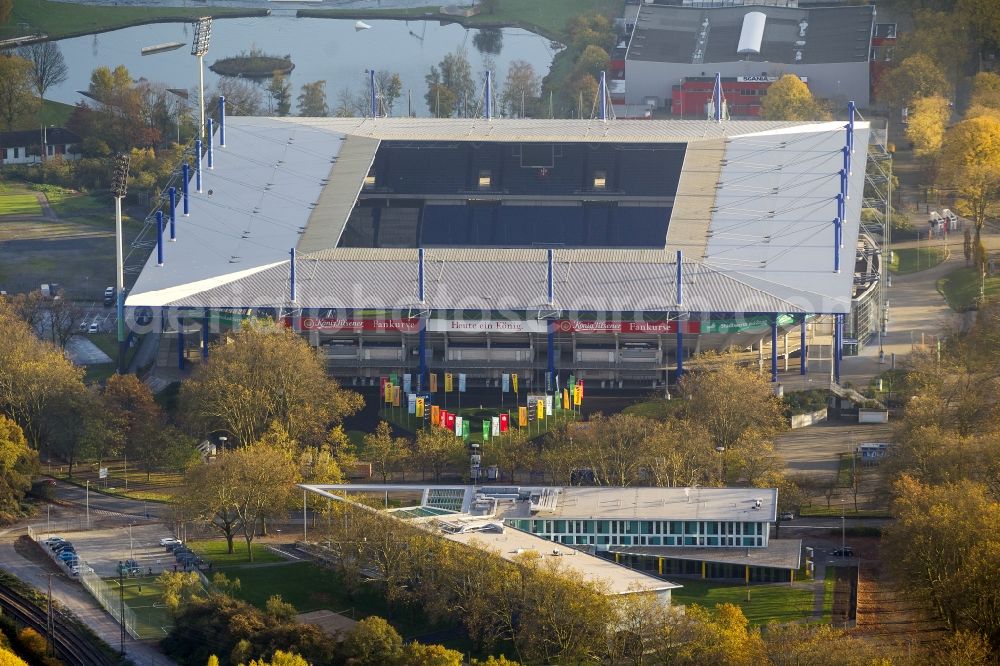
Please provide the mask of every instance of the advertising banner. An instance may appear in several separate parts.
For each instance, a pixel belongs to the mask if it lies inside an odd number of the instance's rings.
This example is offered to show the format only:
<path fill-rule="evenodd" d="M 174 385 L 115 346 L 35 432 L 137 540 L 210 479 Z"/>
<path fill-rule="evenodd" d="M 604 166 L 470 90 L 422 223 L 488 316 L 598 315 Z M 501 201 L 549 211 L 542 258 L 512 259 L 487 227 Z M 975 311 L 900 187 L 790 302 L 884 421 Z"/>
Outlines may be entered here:
<path fill-rule="evenodd" d="M 459 373 L 459 388 L 459 392 L 466 392 L 466 373 Z"/>
<path fill-rule="evenodd" d="M 431 405 L 430 412 L 430 419 L 433 425 L 440 425 L 441 417 L 440 418 L 441 410 L 438 405 Z"/>
<path fill-rule="evenodd" d="M 498 320 L 463 320 L 429 319 L 427 323 L 427 330 L 433 332 L 458 333 L 546 333 L 548 329 L 547 321 L 531 320 L 518 321 Z"/>
<path fill-rule="evenodd" d="M 429 376 L 429 389 L 431 393 L 437 392 L 438 388 L 438 377 L 436 373 L 431 373 Z"/>
<path fill-rule="evenodd" d="M 510 374 L 506 373 L 502 373 L 502 392 L 505 393 L 510 391 Z"/>
<path fill-rule="evenodd" d="M 416 395 L 410 392 L 407 396 L 407 410 L 408 414 L 415 415 L 416 413 Z"/>
<path fill-rule="evenodd" d="M 500 433 L 500 417 L 492 417 L 491 422 L 492 420 L 492 436 L 497 437 Z"/>
<path fill-rule="evenodd" d="M 445 373 L 444 378 L 444 392 L 449 393 L 453 391 L 453 377 L 452 373 Z"/>
<path fill-rule="evenodd" d="M 503 433 L 509 430 L 509 413 L 504 413 L 499 416 L 500 433 Z"/>
<path fill-rule="evenodd" d="M 520 406 L 518 409 L 518 425 L 521 427 L 526 427 L 528 424 L 528 409 L 524 406 Z"/>
<path fill-rule="evenodd" d="M 636 321 L 606 320 L 584 321 L 563 319 L 555 322 L 556 331 L 564 333 L 645 334 L 672 334 L 677 332 L 677 320 Z M 683 322 L 682 333 L 701 333 L 701 322 L 697 320 Z"/>
<path fill-rule="evenodd" d="M 301 320 L 301 330 L 306 331 L 338 332 L 385 331 L 396 331 L 410 333 L 415 333 L 419 331 L 419 319 L 413 318 L 379 320 L 375 319 L 347 318 L 330 318 L 303 316 Z M 291 318 L 285 317 L 282 322 L 288 327 L 291 323 Z"/>
<path fill-rule="evenodd" d="M 410 394 L 412 387 L 412 375 L 408 373 L 403 375 L 403 385 L 402 383 L 404 393 Z"/>

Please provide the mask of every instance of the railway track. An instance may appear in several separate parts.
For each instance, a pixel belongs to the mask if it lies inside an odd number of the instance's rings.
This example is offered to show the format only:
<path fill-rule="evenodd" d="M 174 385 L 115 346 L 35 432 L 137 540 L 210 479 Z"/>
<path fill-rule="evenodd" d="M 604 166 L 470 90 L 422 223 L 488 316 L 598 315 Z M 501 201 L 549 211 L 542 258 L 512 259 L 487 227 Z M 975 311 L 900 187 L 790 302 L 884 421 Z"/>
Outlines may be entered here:
<path fill-rule="evenodd" d="M 64 615 L 63 611 L 56 609 L 55 616 L 55 625 L 54 648 L 57 655 L 69 666 L 118 666 L 119 662 L 107 654 L 92 642 L 92 638 L 80 630 L 78 626 Z M 22 625 L 30 627 L 43 636 L 46 634 L 46 611 L 8 586 L 0 584 L 0 607 L 4 613 Z"/>

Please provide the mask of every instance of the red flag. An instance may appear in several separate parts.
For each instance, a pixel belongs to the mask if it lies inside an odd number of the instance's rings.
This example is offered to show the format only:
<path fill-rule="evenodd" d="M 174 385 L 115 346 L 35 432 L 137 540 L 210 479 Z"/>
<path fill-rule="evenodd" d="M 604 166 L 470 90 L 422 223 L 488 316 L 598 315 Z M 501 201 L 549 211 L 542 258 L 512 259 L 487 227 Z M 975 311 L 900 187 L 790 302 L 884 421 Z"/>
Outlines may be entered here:
<path fill-rule="evenodd" d="M 509 427 L 509 413 L 501 413 L 499 419 L 500 417 L 500 433 L 507 432 Z"/>
<path fill-rule="evenodd" d="M 439 425 L 443 428 L 447 427 L 448 416 L 448 412 L 442 408 L 439 413 L 440 420 Z"/>
<path fill-rule="evenodd" d="M 455 425 L 455 421 L 456 415 L 452 413 L 447 413 L 447 417 L 446 427 L 450 430 L 454 431 Z"/>

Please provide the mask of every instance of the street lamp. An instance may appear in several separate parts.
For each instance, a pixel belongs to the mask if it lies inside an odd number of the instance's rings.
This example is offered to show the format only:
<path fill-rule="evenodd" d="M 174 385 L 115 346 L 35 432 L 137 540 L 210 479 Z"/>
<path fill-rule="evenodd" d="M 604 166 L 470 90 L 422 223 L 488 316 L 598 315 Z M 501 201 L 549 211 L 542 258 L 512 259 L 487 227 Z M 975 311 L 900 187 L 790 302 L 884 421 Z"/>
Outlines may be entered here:
<path fill-rule="evenodd" d="M 208 52 L 211 34 L 212 17 L 201 17 L 194 24 L 194 33 L 192 43 L 191 55 L 198 57 L 199 81 L 200 120 L 197 138 L 204 138 L 205 120 L 204 70 L 203 61 L 204 55 Z"/>
<path fill-rule="evenodd" d="M 115 202 L 116 263 L 117 308 L 118 368 L 119 375 L 124 373 L 125 347 L 124 296 L 123 236 L 122 227 L 122 201 L 126 194 L 130 159 L 128 153 L 123 153 L 116 156 L 111 189 Z"/>
<path fill-rule="evenodd" d="M 715 449 L 719 454 L 719 468 L 720 480 L 725 487 L 724 461 L 724 457 L 725 447 L 721 445 L 715 447 Z"/>

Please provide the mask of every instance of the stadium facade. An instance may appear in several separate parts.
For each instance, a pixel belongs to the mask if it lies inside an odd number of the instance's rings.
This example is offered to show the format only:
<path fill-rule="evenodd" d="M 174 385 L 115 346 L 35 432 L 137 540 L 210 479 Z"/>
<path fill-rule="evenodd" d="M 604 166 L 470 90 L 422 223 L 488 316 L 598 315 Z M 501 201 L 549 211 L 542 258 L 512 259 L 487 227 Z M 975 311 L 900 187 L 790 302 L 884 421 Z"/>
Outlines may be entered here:
<path fill-rule="evenodd" d="M 807 372 L 807 330 L 822 317 L 841 326 L 856 296 L 877 287 L 879 251 L 860 227 L 869 127 L 868 122 L 658 121 L 232 117 L 225 121 L 226 146 L 213 136 L 212 168 L 194 166 L 183 204 L 166 205 L 149 219 L 160 235 L 128 296 L 126 307 L 161 309 L 174 321 L 179 363 L 206 354 L 209 331 L 255 311 L 282 319 L 323 350 L 331 373 L 350 385 L 376 384 L 389 373 L 411 374 L 417 387 L 426 387 L 429 373 L 461 372 L 473 387 L 499 386 L 503 373 L 519 373 L 526 388 L 538 390 L 572 372 L 589 387 L 659 388 L 676 380 L 687 358 L 698 352 L 735 346 L 769 363 L 773 380 L 797 356 L 799 373 Z M 836 338 L 831 370 L 836 375 L 843 340 Z"/>

